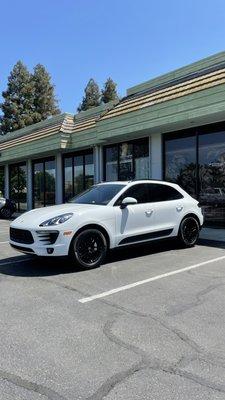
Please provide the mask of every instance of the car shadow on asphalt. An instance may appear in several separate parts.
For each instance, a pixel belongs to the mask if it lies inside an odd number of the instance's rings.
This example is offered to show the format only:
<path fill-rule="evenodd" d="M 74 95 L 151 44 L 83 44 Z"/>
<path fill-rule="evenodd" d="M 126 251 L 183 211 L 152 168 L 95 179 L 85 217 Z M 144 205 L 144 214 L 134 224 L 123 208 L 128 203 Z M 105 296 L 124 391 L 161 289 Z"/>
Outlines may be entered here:
<path fill-rule="evenodd" d="M 25 255 L 2 259 L 0 262 L 0 274 L 21 277 L 39 277 L 52 276 L 62 274 L 69 274 L 83 271 L 85 273 L 88 271 L 77 267 L 68 259 L 64 257 L 53 258 L 47 257 L 43 257 L 39 258 L 34 256 L 26 256 Z M 182 252 L 183 248 L 178 245 L 176 241 L 167 239 L 161 241 L 135 245 L 133 246 L 129 246 L 116 249 L 109 252 L 103 265 L 105 267 L 109 266 L 113 263 L 152 255 L 174 250 Z M 225 248 L 225 242 L 220 242 L 212 241 L 204 239 L 200 239 L 198 243 L 199 246 L 204 246 L 221 248 Z"/>

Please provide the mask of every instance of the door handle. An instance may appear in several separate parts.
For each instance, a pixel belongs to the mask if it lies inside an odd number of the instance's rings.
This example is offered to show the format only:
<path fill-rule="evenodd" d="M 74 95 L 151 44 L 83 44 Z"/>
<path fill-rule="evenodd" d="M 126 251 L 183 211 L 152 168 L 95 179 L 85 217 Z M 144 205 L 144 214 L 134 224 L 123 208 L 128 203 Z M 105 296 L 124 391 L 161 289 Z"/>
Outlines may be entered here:
<path fill-rule="evenodd" d="M 183 206 L 179 205 L 181 206 L 177 206 L 176 208 L 178 212 L 182 211 L 183 210 Z"/>
<path fill-rule="evenodd" d="M 145 212 L 146 216 L 149 217 L 152 215 L 153 211 L 154 210 L 148 210 L 146 211 Z"/>

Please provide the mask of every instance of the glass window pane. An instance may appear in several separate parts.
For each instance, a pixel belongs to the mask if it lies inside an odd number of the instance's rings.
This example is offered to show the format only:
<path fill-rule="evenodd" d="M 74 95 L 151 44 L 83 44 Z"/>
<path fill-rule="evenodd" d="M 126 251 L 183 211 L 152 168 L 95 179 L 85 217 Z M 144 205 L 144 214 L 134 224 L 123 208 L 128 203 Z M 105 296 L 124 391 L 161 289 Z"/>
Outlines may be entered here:
<path fill-rule="evenodd" d="M 34 207 L 37 208 L 44 207 L 44 166 L 43 162 L 36 162 L 38 163 L 34 163 L 34 183 L 33 181 L 34 189 Z"/>
<path fill-rule="evenodd" d="M 83 191 L 84 189 L 84 180 L 83 161 L 83 156 L 75 156 L 74 159 L 74 194 L 76 195 Z"/>
<path fill-rule="evenodd" d="M 133 160 L 133 144 L 128 142 L 129 143 L 124 143 L 120 144 L 119 149 L 119 180 L 130 180 L 134 179 Z"/>
<path fill-rule="evenodd" d="M 10 165 L 9 169 L 10 181 L 10 191 L 9 195 L 10 199 L 15 201 L 17 204 L 18 206 L 18 195 L 19 191 L 18 174 L 18 169 L 16 165 Z"/>
<path fill-rule="evenodd" d="M 149 177 L 149 143 L 148 139 L 144 139 L 146 140 L 135 142 L 134 145 L 134 152 L 135 172 L 135 179 L 148 179 Z"/>
<path fill-rule="evenodd" d="M 93 154 L 89 154 L 85 155 L 85 189 L 87 189 L 94 184 L 94 167 L 93 158 Z"/>
<path fill-rule="evenodd" d="M 27 182 L 26 165 L 19 165 L 18 170 L 18 182 L 19 190 L 18 195 L 19 211 L 26 211 L 27 209 Z"/>
<path fill-rule="evenodd" d="M 169 140 L 165 140 L 165 179 L 168 181 L 174 182 L 178 184 L 191 195 L 195 197 L 196 195 L 196 136 L 191 136 L 186 137 L 182 137 Z"/>
<path fill-rule="evenodd" d="M 199 199 L 203 207 L 203 211 L 205 216 L 205 220 L 208 224 L 215 223 L 223 225 L 225 224 L 225 131 L 217 132 L 199 135 Z"/>
<path fill-rule="evenodd" d="M 118 180 L 118 148 L 117 146 L 113 146 L 105 149 L 105 158 L 106 166 L 105 164 L 106 177 L 106 181 L 113 181 Z"/>
<path fill-rule="evenodd" d="M 64 160 L 64 189 L 65 201 L 67 201 L 71 198 L 73 197 L 73 174 L 72 167 L 73 169 L 72 162 L 72 157 L 66 157 Z"/>
<path fill-rule="evenodd" d="M 0 167 L 0 196 L 4 196 L 4 167 Z"/>
<path fill-rule="evenodd" d="M 55 204 L 55 178 L 56 174 L 55 169 L 55 160 L 50 160 L 45 162 L 45 204 L 46 206 Z"/>

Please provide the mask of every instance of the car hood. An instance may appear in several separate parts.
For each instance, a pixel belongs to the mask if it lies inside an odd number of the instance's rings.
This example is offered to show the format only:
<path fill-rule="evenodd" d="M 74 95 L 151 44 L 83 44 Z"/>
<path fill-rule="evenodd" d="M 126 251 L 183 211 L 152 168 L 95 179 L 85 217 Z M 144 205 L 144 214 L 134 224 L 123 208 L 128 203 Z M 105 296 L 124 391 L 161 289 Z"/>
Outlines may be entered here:
<path fill-rule="evenodd" d="M 45 221 L 54 217 L 67 213 L 72 213 L 80 215 L 90 210 L 94 210 L 104 207 L 104 210 L 106 206 L 86 204 L 81 204 L 67 203 L 69 204 L 64 204 L 53 206 L 34 209 L 23 214 L 14 220 L 11 224 L 11 226 L 18 226 L 18 225 L 22 226 L 26 227 L 30 227 L 34 226 L 36 227 Z"/>

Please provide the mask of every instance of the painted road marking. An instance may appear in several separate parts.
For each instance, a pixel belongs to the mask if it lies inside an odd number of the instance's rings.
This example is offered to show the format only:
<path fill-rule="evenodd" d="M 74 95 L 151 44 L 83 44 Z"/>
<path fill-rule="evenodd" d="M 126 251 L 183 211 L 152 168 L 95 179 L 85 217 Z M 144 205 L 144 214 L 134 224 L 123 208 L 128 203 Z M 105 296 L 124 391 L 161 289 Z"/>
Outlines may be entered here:
<path fill-rule="evenodd" d="M 8 241 L 4 241 L 0 242 L 0 244 L 6 244 L 10 242 Z"/>
<path fill-rule="evenodd" d="M 159 275 L 143 280 L 139 281 L 129 284 L 107 291 L 88 297 L 82 298 L 78 300 L 81 303 L 85 303 L 90 302 L 94 300 L 109 296 L 116 293 L 123 291 L 151 282 L 165 278 L 178 274 L 194 269 L 195 269 L 208 264 L 223 260 L 225 260 L 225 256 L 223 256 L 212 259 L 193 265 L 179 269 L 171 271 L 170 272 Z"/>

